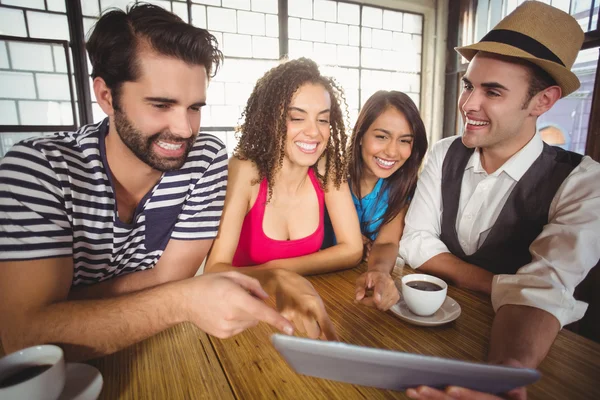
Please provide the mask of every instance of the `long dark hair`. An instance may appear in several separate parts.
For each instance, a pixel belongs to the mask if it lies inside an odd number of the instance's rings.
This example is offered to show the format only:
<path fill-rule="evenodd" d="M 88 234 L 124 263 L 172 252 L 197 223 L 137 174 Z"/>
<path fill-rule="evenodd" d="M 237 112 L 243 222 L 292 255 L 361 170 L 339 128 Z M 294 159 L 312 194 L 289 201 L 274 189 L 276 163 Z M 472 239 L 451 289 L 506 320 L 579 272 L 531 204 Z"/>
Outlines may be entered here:
<path fill-rule="evenodd" d="M 371 237 L 379 233 L 382 226 L 392 221 L 409 202 L 414 193 L 416 186 L 418 171 L 427 150 L 428 145 L 425 127 L 416 106 L 410 97 L 399 91 L 382 91 L 375 93 L 369 98 L 362 108 L 352 133 L 349 152 L 350 156 L 349 163 L 349 171 L 352 190 L 358 199 L 362 199 L 360 191 L 360 184 L 364 169 L 360 144 L 364 135 L 375 120 L 388 108 L 393 107 L 404 115 L 411 129 L 413 136 L 411 155 L 400 168 L 384 181 L 380 194 L 388 190 L 388 207 L 382 218 L 382 223 L 375 232 L 369 232 L 364 236 Z M 368 221 L 362 229 L 374 221 Z"/>
<path fill-rule="evenodd" d="M 347 174 L 347 157 L 346 149 L 347 137 L 345 129 L 343 110 L 345 103 L 343 91 L 332 78 L 321 75 L 317 64 L 309 59 L 302 58 L 282 63 L 267 72 L 258 80 L 243 112 L 244 121 L 239 130 L 239 141 L 234 151 L 234 156 L 246 160 L 252 160 L 259 172 L 257 183 L 266 177 L 269 188 L 268 200 L 272 195 L 275 174 L 282 168 L 287 132 L 287 113 L 292 97 L 299 87 L 307 83 L 322 85 L 329 94 L 331 100 L 330 123 L 330 138 L 322 157 L 326 157 L 325 174 L 320 175 L 316 164 L 312 167 L 323 188 L 331 181 L 337 189 L 345 181 Z"/>
<path fill-rule="evenodd" d="M 160 7 L 149 4 L 135 4 L 126 11 L 113 9 L 102 15 L 95 25 L 86 46 L 93 69 L 91 74 L 92 78 L 101 77 L 106 83 L 116 101 L 118 101 L 121 86 L 125 81 L 134 82 L 139 78 L 140 67 L 137 61 L 139 51 L 145 47 L 160 54 L 178 59 L 192 65 L 203 65 L 209 77 L 214 77 L 223 59 L 216 40 L 207 30 L 195 27 L 185 22 L 176 15 Z"/>

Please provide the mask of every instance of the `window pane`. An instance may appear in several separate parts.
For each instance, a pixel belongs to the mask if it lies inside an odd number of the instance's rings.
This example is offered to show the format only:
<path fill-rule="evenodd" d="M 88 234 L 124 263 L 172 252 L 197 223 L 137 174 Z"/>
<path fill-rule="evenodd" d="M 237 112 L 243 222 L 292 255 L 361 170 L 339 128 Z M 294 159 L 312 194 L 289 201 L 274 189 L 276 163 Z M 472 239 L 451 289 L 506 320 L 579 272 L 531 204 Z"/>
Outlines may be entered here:
<path fill-rule="evenodd" d="M 34 132 L 28 133 L 14 133 L 4 132 L 0 134 L 0 158 L 4 157 L 4 156 L 10 149 L 13 145 L 23 140 L 33 137 L 47 135 L 51 133 L 43 133 L 39 132 L 33 133 Z"/>
<path fill-rule="evenodd" d="M 66 67 L 67 63 L 65 49 L 60 45 L 48 43 L 31 43 L 13 40 L 9 41 L 0 41 L 0 106 L 0 125 L 74 125 L 71 101 L 71 91 Z"/>
<path fill-rule="evenodd" d="M 387 10 L 383 10 L 383 28 L 387 30 L 402 31 L 403 23 L 403 14 L 399 12 Z"/>
<path fill-rule="evenodd" d="M 382 27 L 382 10 L 377 8 L 367 7 L 363 7 L 362 20 L 362 25 L 365 26 L 381 29 Z"/>
<path fill-rule="evenodd" d="M 315 0 L 314 5 L 314 19 L 319 20 L 334 22 L 336 22 L 336 2 L 332 1 Z"/>
<path fill-rule="evenodd" d="M 581 87 L 575 92 L 560 100 L 547 112 L 538 119 L 538 127 L 544 141 L 550 144 L 585 155 L 586 139 L 587 139 L 593 91 L 598 59 L 598 48 L 581 51 L 572 69 L 581 82 Z"/>
<path fill-rule="evenodd" d="M 338 3 L 338 22 L 343 23 L 355 25 L 359 25 L 360 21 L 360 9 L 358 5 L 352 4 L 342 3 Z"/>
<path fill-rule="evenodd" d="M 308 19 L 312 18 L 312 0 L 294 0 L 288 2 L 288 15 L 298 17 L 304 18 L 308 18 Z"/>

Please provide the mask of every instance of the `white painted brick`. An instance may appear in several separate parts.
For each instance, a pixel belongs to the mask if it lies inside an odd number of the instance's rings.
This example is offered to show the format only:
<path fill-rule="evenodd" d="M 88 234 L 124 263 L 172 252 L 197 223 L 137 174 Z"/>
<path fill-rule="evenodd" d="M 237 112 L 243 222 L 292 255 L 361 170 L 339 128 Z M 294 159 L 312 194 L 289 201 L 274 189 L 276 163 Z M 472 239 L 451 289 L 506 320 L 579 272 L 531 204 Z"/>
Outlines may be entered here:
<path fill-rule="evenodd" d="M 274 14 L 278 14 L 278 1 L 276 0 L 251 0 L 252 6 L 252 11 L 256 11 Z"/>
<path fill-rule="evenodd" d="M 106 115 L 98 104 L 99 103 L 92 103 L 92 111 L 94 123 L 99 122 L 103 120 L 107 117 Z"/>
<path fill-rule="evenodd" d="M 103 12 L 109 8 L 118 8 L 124 10 L 126 9 L 127 5 L 132 4 L 135 2 L 132 0 L 101 0 L 100 5 L 101 3 L 101 11 Z M 89 1 L 93 1 L 91 0 L 86 0 Z"/>
<path fill-rule="evenodd" d="M 7 98 L 30 99 L 35 99 L 36 97 L 34 78 L 32 73 L 12 72 L 3 71 L 5 72 L 0 72 L 0 98 Z"/>
<path fill-rule="evenodd" d="M 225 98 L 224 83 L 220 82 L 211 81 L 208 86 L 207 95 L 207 103 L 211 105 L 225 105 Z"/>
<path fill-rule="evenodd" d="M 9 42 L 9 52 L 12 63 L 12 68 L 16 70 L 54 71 L 54 67 L 52 59 L 51 46 L 49 45 L 18 42 Z"/>
<path fill-rule="evenodd" d="M 80 0 L 82 10 L 82 14 L 85 16 L 95 17 L 99 17 L 100 13 L 97 0 Z"/>
<path fill-rule="evenodd" d="M 15 101 L 5 100 L 0 100 L 0 125 L 18 125 L 18 117 L 16 105 Z"/>
<path fill-rule="evenodd" d="M 85 18 L 84 16 L 83 21 L 83 28 L 85 37 L 88 39 L 91 34 L 96 22 L 97 22 L 97 19 L 93 18 Z"/>
<path fill-rule="evenodd" d="M 47 101 L 19 101 L 18 103 L 19 113 L 22 125 L 62 125 L 62 121 L 60 103 Z"/>
<path fill-rule="evenodd" d="M 223 7 L 240 9 L 243 10 L 249 10 L 250 8 L 250 0 L 222 0 L 222 5 Z"/>
<path fill-rule="evenodd" d="M 264 14 L 260 13 L 256 13 L 243 11 L 238 11 L 237 15 L 238 17 L 238 33 L 250 34 L 257 35 L 265 35 L 265 19 Z"/>
<path fill-rule="evenodd" d="M 61 46 L 53 46 L 53 51 L 55 70 L 57 72 L 62 72 L 66 73 L 67 71 L 67 63 L 66 61 L 64 48 Z"/>
<path fill-rule="evenodd" d="M 66 13 L 66 8 L 65 1 L 67 0 L 47 0 L 48 10 L 53 11 L 62 12 Z"/>
<path fill-rule="evenodd" d="M 194 26 L 206 29 L 207 26 L 206 21 L 206 6 L 192 5 L 192 16 L 191 21 Z"/>
<path fill-rule="evenodd" d="M 253 57 L 262 58 L 279 59 L 279 40 L 275 38 L 263 37 L 256 37 L 256 36 L 252 38 L 252 51 Z"/>
<path fill-rule="evenodd" d="M 181 19 L 187 23 L 188 21 L 188 11 L 187 4 L 185 3 L 173 2 L 172 5 L 172 10 L 174 14 L 178 15 Z"/>
<path fill-rule="evenodd" d="M 2 41 L 0 41 L 0 68 L 10 69 L 10 68 L 8 60 L 8 55 L 6 47 L 6 42 Z"/>
<path fill-rule="evenodd" d="M 0 34 L 5 35 L 13 36 L 26 37 L 27 33 L 23 11 L 19 10 L 11 9 L 0 7 Z"/>
<path fill-rule="evenodd" d="M 279 37 L 279 30 L 278 17 L 274 15 L 266 15 L 266 35 L 268 36 L 275 37 Z"/>
<path fill-rule="evenodd" d="M 197 3 L 209 5 L 220 6 L 220 0 L 192 0 L 193 3 Z"/>
<path fill-rule="evenodd" d="M 26 13 L 30 36 L 34 38 L 42 38 L 64 40 L 70 40 L 67 16 L 63 15 L 28 11 Z"/>
<path fill-rule="evenodd" d="M 208 30 L 215 30 L 223 32 L 229 32 L 236 33 L 236 11 L 229 9 L 224 9 L 212 7 L 208 7 L 207 11 L 208 21 Z"/>
<path fill-rule="evenodd" d="M 38 98 L 46 100 L 71 100 L 69 89 L 69 84 L 67 74 L 47 74 L 37 73 L 36 77 L 38 92 Z"/>
<path fill-rule="evenodd" d="M 72 107 L 70 102 L 62 102 L 60 103 L 61 125 L 73 125 L 73 114 Z"/>
<path fill-rule="evenodd" d="M 3 0 L 1 4 L 7 5 L 11 5 L 21 7 L 30 8 L 34 8 L 43 10 L 45 9 L 44 0 Z"/>
<path fill-rule="evenodd" d="M 252 57 L 251 36 L 245 35 L 239 35 L 235 34 L 225 33 L 223 40 L 223 45 L 222 47 L 224 55 L 228 56 L 241 57 Z"/>

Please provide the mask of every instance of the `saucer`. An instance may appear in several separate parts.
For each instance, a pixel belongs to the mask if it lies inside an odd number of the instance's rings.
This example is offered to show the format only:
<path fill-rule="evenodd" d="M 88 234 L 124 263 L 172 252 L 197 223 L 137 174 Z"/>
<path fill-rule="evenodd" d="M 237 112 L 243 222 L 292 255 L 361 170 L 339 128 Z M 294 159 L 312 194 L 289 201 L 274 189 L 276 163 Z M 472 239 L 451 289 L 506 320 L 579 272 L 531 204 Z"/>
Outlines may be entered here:
<path fill-rule="evenodd" d="M 461 313 L 461 307 L 456 301 L 449 296 L 447 296 L 443 304 L 433 315 L 425 317 L 416 315 L 410 311 L 402 298 L 401 298 L 399 302 L 390 308 L 390 310 L 401 319 L 410 323 L 421 326 L 436 326 L 448 323 L 458 318 Z"/>
<path fill-rule="evenodd" d="M 76 363 L 67 363 L 65 366 L 65 373 L 66 377 L 64 389 L 58 400 L 96 400 L 100 394 L 103 384 L 103 379 L 101 373 L 94 367 L 86 364 Z"/>

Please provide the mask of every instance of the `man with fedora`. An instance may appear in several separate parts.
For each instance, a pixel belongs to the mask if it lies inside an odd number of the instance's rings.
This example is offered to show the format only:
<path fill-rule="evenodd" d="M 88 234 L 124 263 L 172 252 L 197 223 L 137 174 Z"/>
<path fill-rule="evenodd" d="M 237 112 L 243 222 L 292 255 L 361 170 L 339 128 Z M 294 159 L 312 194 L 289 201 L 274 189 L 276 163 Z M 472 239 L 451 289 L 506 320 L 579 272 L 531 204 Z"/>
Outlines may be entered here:
<path fill-rule="evenodd" d="M 581 84 L 570 70 L 582 45 L 584 35 L 576 20 L 568 14 L 541 2 L 527 1 L 504 19 L 478 43 L 456 50 L 471 62 L 463 79 L 463 90 L 459 100 L 459 106 L 465 127 L 464 134 L 439 141 L 431 151 L 406 218 L 406 225 L 400 245 L 400 253 L 407 263 L 421 272 L 437 275 L 459 286 L 490 294 L 495 313 L 488 357 L 490 362 L 530 367 L 535 367 L 543 360 L 561 327 L 583 318 L 587 305 L 574 299 L 573 290 L 599 261 L 600 253 L 600 164 L 587 157 L 544 144 L 536 128 L 536 120 L 559 100 L 576 90 Z"/>

